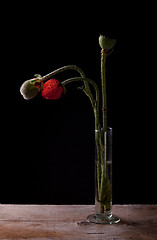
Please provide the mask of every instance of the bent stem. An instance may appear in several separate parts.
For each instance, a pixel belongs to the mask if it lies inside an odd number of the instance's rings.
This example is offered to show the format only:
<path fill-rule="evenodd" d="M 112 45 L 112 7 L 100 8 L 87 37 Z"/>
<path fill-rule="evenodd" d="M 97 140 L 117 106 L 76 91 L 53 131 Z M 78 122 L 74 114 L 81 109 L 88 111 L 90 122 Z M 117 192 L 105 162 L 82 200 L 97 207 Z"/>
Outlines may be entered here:
<path fill-rule="evenodd" d="M 74 82 L 78 82 L 82 81 L 86 83 L 90 84 L 94 87 L 96 94 L 96 98 L 94 104 L 94 109 L 93 107 L 95 118 L 96 140 L 97 158 L 97 178 L 98 196 L 98 200 L 100 203 L 100 212 L 104 214 L 104 205 L 108 210 L 109 208 L 111 197 L 111 191 L 112 191 L 107 172 L 107 160 L 105 163 L 106 157 L 105 159 L 106 153 L 106 132 L 105 132 L 103 137 L 100 130 L 99 108 L 99 104 L 100 96 L 99 89 L 96 83 L 92 80 L 88 78 L 74 77 L 76 78 L 71 78 L 66 80 L 62 82 L 63 87 L 68 84 Z"/>
<path fill-rule="evenodd" d="M 39 77 L 40 81 L 43 82 L 47 80 L 53 76 L 67 70 L 76 70 L 81 76 L 82 77 L 78 77 L 70 78 L 62 82 L 63 87 L 68 84 L 74 82 L 83 82 L 85 86 L 81 88 L 89 98 L 91 102 L 94 113 L 95 119 L 95 129 L 97 132 L 96 137 L 97 159 L 97 173 L 98 195 L 98 200 L 100 203 L 100 212 L 103 213 L 104 211 L 105 200 L 107 196 L 107 193 L 109 184 L 108 177 L 103 173 L 107 171 L 105 168 L 107 167 L 106 160 L 106 149 L 103 148 L 107 145 L 105 143 L 106 139 L 106 135 L 102 136 L 100 132 L 101 126 L 100 128 L 99 110 L 100 100 L 100 96 L 99 89 L 96 83 L 92 80 L 88 78 L 86 78 L 84 73 L 81 69 L 74 65 L 69 65 L 60 68 L 42 77 Z M 102 50 L 101 67 L 102 89 L 102 101 L 103 123 L 103 130 L 107 130 L 107 116 L 106 109 L 107 111 L 106 96 L 106 85 L 105 70 L 105 66 L 106 56 Z M 91 92 L 89 85 L 92 85 L 94 88 L 96 93 L 95 96 L 95 100 Z"/>
<path fill-rule="evenodd" d="M 46 75 L 41 78 L 41 82 L 48 80 L 49 78 L 64 71 L 71 70 L 75 70 L 80 74 L 82 78 L 86 78 L 85 74 L 84 73 L 81 68 L 78 67 L 74 65 L 67 65 L 69 66 L 65 66 L 53 71 L 53 72 L 50 73 Z M 85 93 L 90 99 L 93 109 L 94 109 L 94 99 L 92 94 L 90 90 L 90 88 L 88 84 L 88 81 L 84 81 L 84 88 L 82 89 Z"/>
<path fill-rule="evenodd" d="M 103 184 L 104 180 L 104 176 L 102 172 L 103 168 L 102 170 L 102 146 L 101 139 L 100 128 L 99 111 L 99 106 L 100 96 L 99 89 L 96 83 L 92 80 L 88 78 L 71 78 L 66 80 L 61 84 L 64 86 L 67 84 L 78 81 L 82 81 L 86 82 L 90 84 L 95 88 L 96 96 L 95 102 L 93 110 L 94 110 L 95 120 L 96 140 L 96 145 L 97 153 L 96 151 L 97 157 L 97 181 L 98 191 L 99 199 L 101 199 Z M 101 206 L 100 212 L 104 212 L 104 205 Z"/>
<path fill-rule="evenodd" d="M 100 96 L 99 89 L 96 83 L 92 80 L 88 78 L 82 77 L 83 78 L 77 77 L 73 78 L 71 78 L 66 80 L 62 82 L 63 87 L 67 84 L 74 82 L 78 82 L 82 81 L 86 84 L 90 84 L 94 87 L 96 94 L 96 98 L 95 101 L 93 97 L 92 95 L 91 93 L 92 99 L 91 103 L 92 105 L 95 117 L 95 129 L 99 129 L 100 128 L 99 111 L 99 102 Z M 91 101 L 90 94 L 88 92 L 86 94 L 90 99 Z M 84 89 L 84 91 L 88 91 L 86 90 Z"/>

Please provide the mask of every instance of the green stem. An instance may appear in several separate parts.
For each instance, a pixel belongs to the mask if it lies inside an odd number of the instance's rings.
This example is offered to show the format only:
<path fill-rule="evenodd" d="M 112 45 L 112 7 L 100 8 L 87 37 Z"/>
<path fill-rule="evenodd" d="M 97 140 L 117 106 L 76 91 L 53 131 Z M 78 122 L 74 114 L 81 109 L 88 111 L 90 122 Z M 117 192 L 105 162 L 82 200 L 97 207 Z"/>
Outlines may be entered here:
<path fill-rule="evenodd" d="M 76 77 L 78 78 L 71 78 L 66 80 L 62 82 L 63 87 L 64 86 L 67 84 L 78 81 L 83 81 L 84 83 L 88 83 L 92 85 L 95 89 L 96 94 L 96 98 L 94 108 L 95 121 L 96 139 L 97 158 L 97 179 L 98 193 L 101 206 L 100 212 L 103 213 L 104 211 L 104 205 L 101 201 L 103 197 L 103 192 L 104 184 L 103 186 L 104 180 L 104 164 L 102 164 L 102 151 L 103 153 L 102 146 L 100 128 L 99 111 L 99 100 L 100 96 L 99 89 L 96 83 L 90 79 L 88 78 L 82 78 Z M 102 171 L 103 169 L 103 173 Z"/>
<path fill-rule="evenodd" d="M 69 70 L 75 70 L 80 74 L 82 78 L 85 78 L 86 77 L 83 71 L 78 67 L 74 65 L 67 65 L 69 66 L 65 66 L 53 71 L 53 72 L 50 73 L 46 75 L 41 78 L 41 82 L 48 80 L 49 78 L 64 71 Z M 85 86 L 83 90 L 90 99 L 93 109 L 94 109 L 94 104 L 95 102 L 89 86 L 87 81 L 84 81 L 84 86 Z"/>
<path fill-rule="evenodd" d="M 99 149 L 98 151 L 100 151 L 97 165 L 98 173 L 99 184 L 98 189 L 98 193 L 100 204 L 100 212 L 103 213 L 104 211 L 104 201 L 109 193 L 108 192 L 108 188 L 107 165 L 107 148 L 106 150 L 107 145 L 107 141 L 106 137 L 107 131 L 107 103 L 106 84 L 106 71 L 105 67 L 107 54 L 107 50 L 102 49 L 101 52 L 101 75 L 102 93 L 102 124 L 104 136 L 102 136 L 102 137 L 100 145 L 102 145 Z M 103 148 L 103 149 L 101 148 L 102 146 Z"/>
<path fill-rule="evenodd" d="M 67 65 L 69 66 L 65 66 L 53 71 L 53 72 L 50 73 L 42 77 L 41 80 L 42 82 L 47 80 L 53 76 L 67 70 L 74 70 L 78 71 L 78 73 L 82 76 L 80 77 L 85 77 L 85 75 L 83 71 L 78 67 L 74 65 Z"/>
<path fill-rule="evenodd" d="M 99 102 L 100 96 L 99 89 L 96 83 L 92 80 L 91 79 L 82 77 L 83 78 L 77 77 L 73 78 L 71 78 L 66 80 L 62 82 L 62 85 L 65 86 L 67 84 L 74 82 L 78 82 L 83 81 L 83 82 L 91 84 L 94 88 L 96 93 L 96 99 L 93 104 L 93 108 L 95 117 L 95 129 L 99 129 L 100 125 L 99 114 Z"/>
<path fill-rule="evenodd" d="M 105 69 L 106 59 L 107 53 L 103 48 L 101 51 L 101 75 L 102 91 L 102 112 L 103 124 L 103 128 L 104 132 L 107 132 L 107 103 L 106 88 L 106 74 Z"/>

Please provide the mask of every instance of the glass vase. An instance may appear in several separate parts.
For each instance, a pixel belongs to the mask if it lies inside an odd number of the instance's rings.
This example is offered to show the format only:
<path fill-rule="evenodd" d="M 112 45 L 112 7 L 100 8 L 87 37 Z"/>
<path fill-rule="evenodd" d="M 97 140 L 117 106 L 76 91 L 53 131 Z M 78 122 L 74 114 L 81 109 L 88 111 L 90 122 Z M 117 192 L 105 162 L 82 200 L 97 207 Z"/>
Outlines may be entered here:
<path fill-rule="evenodd" d="M 95 214 L 87 216 L 87 221 L 89 222 L 101 224 L 110 224 L 117 223 L 121 220 L 120 219 L 112 214 L 112 128 L 108 128 L 106 133 L 102 130 L 96 130 L 95 133 L 96 152 L 95 163 Z"/>

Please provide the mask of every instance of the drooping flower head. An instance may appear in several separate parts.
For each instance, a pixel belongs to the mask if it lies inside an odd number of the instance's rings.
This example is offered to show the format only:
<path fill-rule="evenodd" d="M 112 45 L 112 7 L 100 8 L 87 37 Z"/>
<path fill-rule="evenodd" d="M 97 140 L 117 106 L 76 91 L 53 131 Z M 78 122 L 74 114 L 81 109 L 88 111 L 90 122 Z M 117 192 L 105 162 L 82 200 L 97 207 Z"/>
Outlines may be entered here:
<path fill-rule="evenodd" d="M 34 78 L 29 80 L 28 80 L 23 83 L 20 89 L 20 93 L 23 95 L 24 99 L 28 100 L 33 98 L 42 90 L 41 94 L 43 98 L 48 99 L 59 99 L 62 95 L 64 91 L 64 89 L 60 82 L 59 81 L 55 79 L 51 79 L 44 83 L 38 78 Z"/>
<path fill-rule="evenodd" d="M 60 82 L 58 80 L 54 79 L 51 79 L 46 82 L 45 83 L 42 90 L 42 97 L 46 99 L 59 99 L 62 95 L 64 91 L 64 89 Z"/>

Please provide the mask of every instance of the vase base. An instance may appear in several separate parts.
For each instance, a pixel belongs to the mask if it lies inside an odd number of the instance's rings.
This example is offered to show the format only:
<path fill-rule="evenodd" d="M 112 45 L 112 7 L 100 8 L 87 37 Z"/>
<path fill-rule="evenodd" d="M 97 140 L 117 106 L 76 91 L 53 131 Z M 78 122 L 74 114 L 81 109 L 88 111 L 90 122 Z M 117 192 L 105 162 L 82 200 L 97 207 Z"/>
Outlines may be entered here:
<path fill-rule="evenodd" d="M 120 222 L 120 218 L 117 217 L 113 215 L 110 217 L 109 218 L 107 217 L 102 218 L 101 216 L 101 218 L 94 214 L 93 215 L 89 215 L 87 218 L 87 221 L 92 223 L 101 224 L 114 224 Z"/>

